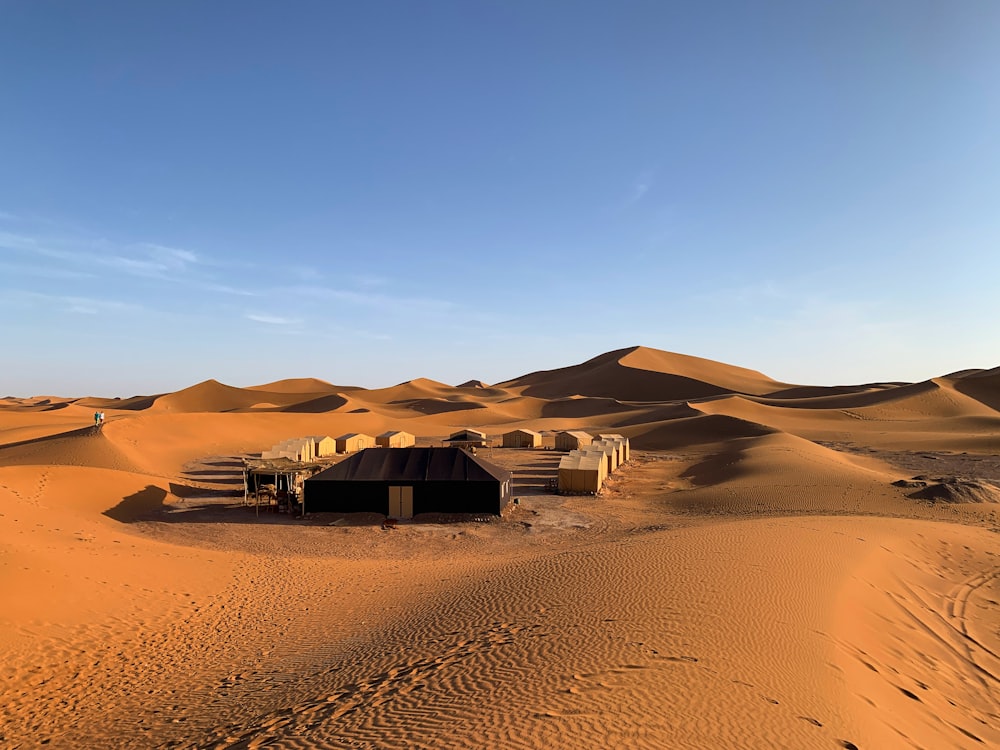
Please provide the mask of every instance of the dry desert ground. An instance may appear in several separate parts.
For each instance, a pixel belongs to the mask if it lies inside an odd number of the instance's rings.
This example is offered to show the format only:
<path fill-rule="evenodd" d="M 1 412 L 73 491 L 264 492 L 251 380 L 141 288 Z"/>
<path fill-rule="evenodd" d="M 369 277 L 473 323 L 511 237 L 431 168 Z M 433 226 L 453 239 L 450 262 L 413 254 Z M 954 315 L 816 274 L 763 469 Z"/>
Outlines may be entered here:
<path fill-rule="evenodd" d="M 0 746 L 12 748 L 719 748 L 976 748 L 1000 746 L 1000 505 L 1000 370 L 970 370 L 921 382 L 815 387 L 776 382 L 758 372 L 678 354 L 636 347 L 491 386 L 415 380 L 373 391 L 304 378 L 239 389 L 210 380 L 179 392 L 125 399 L 42 397 L 0 399 Z M 390 530 L 368 515 L 259 513 L 243 505 L 242 460 L 290 436 L 402 429 L 429 445 L 466 426 L 496 437 L 513 428 L 621 433 L 630 439 L 633 455 L 596 496 L 558 495 L 546 489 L 560 456 L 555 450 L 489 448 L 478 455 L 514 471 L 517 505 L 493 521 L 419 517 Z M 90 428 L 95 408 L 108 416 L 100 434 Z"/>

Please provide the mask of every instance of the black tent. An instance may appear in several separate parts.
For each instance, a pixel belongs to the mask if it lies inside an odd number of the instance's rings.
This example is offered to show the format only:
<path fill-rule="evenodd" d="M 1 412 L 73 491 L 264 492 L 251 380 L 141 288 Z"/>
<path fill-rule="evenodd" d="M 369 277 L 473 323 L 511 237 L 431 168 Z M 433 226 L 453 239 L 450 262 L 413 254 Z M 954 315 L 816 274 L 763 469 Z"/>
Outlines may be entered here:
<path fill-rule="evenodd" d="M 460 448 L 448 447 L 368 448 L 306 480 L 304 486 L 304 504 L 306 512 L 377 512 L 389 516 L 406 518 L 423 513 L 500 514 L 512 497 L 512 476 L 510 472 L 481 459 Z"/>

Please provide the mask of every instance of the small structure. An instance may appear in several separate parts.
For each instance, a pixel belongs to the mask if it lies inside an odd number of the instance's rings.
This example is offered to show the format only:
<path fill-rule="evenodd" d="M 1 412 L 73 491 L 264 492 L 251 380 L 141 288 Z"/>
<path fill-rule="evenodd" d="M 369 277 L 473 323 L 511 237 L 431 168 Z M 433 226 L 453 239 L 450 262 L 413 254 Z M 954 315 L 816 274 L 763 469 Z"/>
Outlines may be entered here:
<path fill-rule="evenodd" d="M 408 447 L 365 450 L 307 479 L 304 488 L 305 503 L 311 512 L 376 512 L 395 518 L 409 518 L 422 513 L 501 514 L 512 497 L 512 476 L 510 472 L 458 448 L 450 447 Z"/>
<path fill-rule="evenodd" d="M 467 428 L 452 434 L 445 442 L 451 447 L 464 448 L 481 448 L 487 446 L 487 437 L 485 433 L 477 430 Z"/>
<path fill-rule="evenodd" d="M 260 509 L 271 510 L 293 509 L 297 506 L 301 498 L 305 479 L 322 470 L 323 466 L 315 463 L 303 463 L 287 458 L 280 458 L 269 460 L 245 460 L 243 469 L 244 489 L 244 504 L 254 506 L 259 514 Z"/>
<path fill-rule="evenodd" d="M 376 446 L 375 445 L 375 438 L 369 435 L 361 433 L 348 433 L 335 438 L 336 450 L 339 453 L 352 453 Z"/>
<path fill-rule="evenodd" d="M 597 437 L 602 440 L 612 440 L 618 442 L 619 444 L 621 456 L 620 463 L 627 463 L 630 459 L 630 448 L 629 439 L 619 434 L 601 434 Z"/>
<path fill-rule="evenodd" d="M 516 429 L 503 434 L 502 439 L 502 446 L 506 448 L 533 448 L 540 447 L 542 442 L 542 437 L 540 433 L 526 429 Z"/>
<path fill-rule="evenodd" d="M 314 455 L 317 458 L 330 456 L 336 454 L 336 443 L 335 439 L 329 436 L 312 436 L 309 438 L 313 441 Z"/>
<path fill-rule="evenodd" d="M 397 448 L 409 447 L 415 445 L 415 438 L 412 434 L 402 431 L 388 431 L 376 436 L 376 444 L 378 447 Z"/>
<path fill-rule="evenodd" d="M 563 431 L 556 434 L 555 439 L 555 450 L 567 451 L 578 450 L 588 445 L 592 442 L 593 438 L 590 434 L 582 431 Z"/>
<path fill-rule="evenodd" d="M 589 452 L 600 452 L 605 456 L 607 469 L 608 476 L 618 469 L 620 462 L 620 451 L 617 443 L 609 440 L 596 440 L 582 450 Z"/>
<path fill-rule="evenodd" d="M 287 459 L 298 462 L 305 462 L 312 461 L 314 457 L 314 447 L 312 438 L 292 438 L 277 443 L 269 450 L 262 452 L 261 459 L 268 460 Z"/>
<path fill-rule="evenodd" d="M 603 453 L 597 452 L 584 453 L 579 451 L 572 451 L 561 459 L 558 469 L 558 491 L 563 494 L 597 494 L 600 490 L 606 476 L 606 459 Z"/>

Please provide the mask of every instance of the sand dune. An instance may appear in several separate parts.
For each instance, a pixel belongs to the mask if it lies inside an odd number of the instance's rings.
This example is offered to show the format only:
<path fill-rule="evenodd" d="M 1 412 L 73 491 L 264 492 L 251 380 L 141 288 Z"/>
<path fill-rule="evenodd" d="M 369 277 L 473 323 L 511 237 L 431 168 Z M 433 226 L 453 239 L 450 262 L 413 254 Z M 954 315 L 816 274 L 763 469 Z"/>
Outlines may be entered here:
<path fill-rule="evenodd" d="M 664 401 L 692 399 L 735 392 L 762 394 L 780 390 L 784 386 L 757 372 L 692 357 L 639 347 L 633 347 L 604 354 L 579 365 L 534 373 L 503 383 L 498 386 L 529 396 L 551 399 L 571 396 L 576 394 L 617 399 L 624 401 Z"/>
<path fill-rule="evenodd" d="M 650 450 L 668 450 L 685 447 L 720 443 L 741 438 L 766 435 L 776 431 L 766 426 L 750 421 L 724 415 L 697 415 L 699 416 L 682 417 L 626 430 L 637 447 Z"/>
<path fill-rule="evenodd" d="M 989 370 L 981 371 L 952 381 L 954 389 L 982 403 L 994 411 L 1000 410 L 1000 367 Z"/>
<path fill-rule="evenodd" d="M 294 378 L 280 380 L 265 384 L 246 387 L 246 390 L 255 390 L 273 393 L 306 394 L 331 393 L 351 388 L 343 386 L 337 386 L 317 378 Z"/>
<path fill-rule="evenodd" d="M 969 370 L 914 384 L 887 382 L 828 388 L 784 384 L 745 368 L 638 347 L 490 386 L 474 380 L 455 387 L 422 378 L 371 391 L 304 377 L 240 389 L 210 380 L 171 394 L 113 399 L 50 396 L 0 399 L 0 745 L 16 748 L 147 747 L 610 748 L 968 748 L 1000 745 L 1000 540 L 1000 377 L 997 370 Z M 514 469 L 517 506 L 492 523 L 402 523 L 394 531 L 367 517 L 260 515 L 242 505 L 242 458 L 295 436 L 404 429 L 430 445 L 463 426 L 483 429 L 493 438 L 514 427 L 620 432 L 631 437 L 635 459 L 612 476 L 598 497 L 554 495 L 544 489 L 561 455 L 553 450 L 488 450 L 489 459 Z M 90 427 L 94 409 L 106 409 L 109 421 L 98 435 Z"/>

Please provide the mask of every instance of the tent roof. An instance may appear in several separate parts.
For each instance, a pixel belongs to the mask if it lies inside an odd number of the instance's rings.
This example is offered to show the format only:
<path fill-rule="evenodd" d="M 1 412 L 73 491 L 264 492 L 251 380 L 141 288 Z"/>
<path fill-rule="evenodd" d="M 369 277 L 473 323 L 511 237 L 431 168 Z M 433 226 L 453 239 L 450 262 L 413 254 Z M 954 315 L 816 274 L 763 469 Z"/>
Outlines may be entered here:
<path fill-rule="evenodd" d="M 411 434 L 404 431 L 398 430 L 389 430 L 378 435 L 378 437 L 390 437 L 396 435 L 409 435 Z"/>
<path fill-rule="evenodd" d="M 458 448 L 450 447 L 407 447 L 366 449 L 312 477 L 309 481 L 506 481 L 512 477 L 510 472 Z"/>
<path fill-rule="evenodd" d="M 486 439 L 486 434 L 477 430 L 467 428 L 451 434 L 448 440 L 456 440 L 461 441 L 471 439 Z"/>
<path fill-rule="evenodd" d="M 519 428 L 510 431 L 504 434 L 525 434 L 537 436 L 541 437 L 541 433 L 528 429 L 523 428 Z"/>
<path fill-rule="evenodd" d="M 592 435 L 586 432 L 582 431 L 562 431 L 556 434 L 561 435 L 570 435 L 575 437 L 580 438 L 592 439 Z"/>
<path fill-rule="evenodd" d="M 588 454 L 574 451 L 561 458 L 558 469 L 565 470 L 569 469 L 574 470 L 578 469 L 599 471 L 602 467 L 604 458 L 603 454 Z"/>
<path fill-rule="evenodd" d="M 328 465 L 314 462 L 306 463 L 298 462 L 287 458 L 278 458 L 274 459 L 248 459 L 244 461 L 245 470 L 250 473 L 298 473 L 317 470 Z"/>
<path fill-rule="evenodd" d="M 349 439 L 355 437 L 372 437 L 366 434 L 362 433 L 351 432 L 353 433 L 347 433 L 337 437 L 336 440 L 344 440 Z"/>

